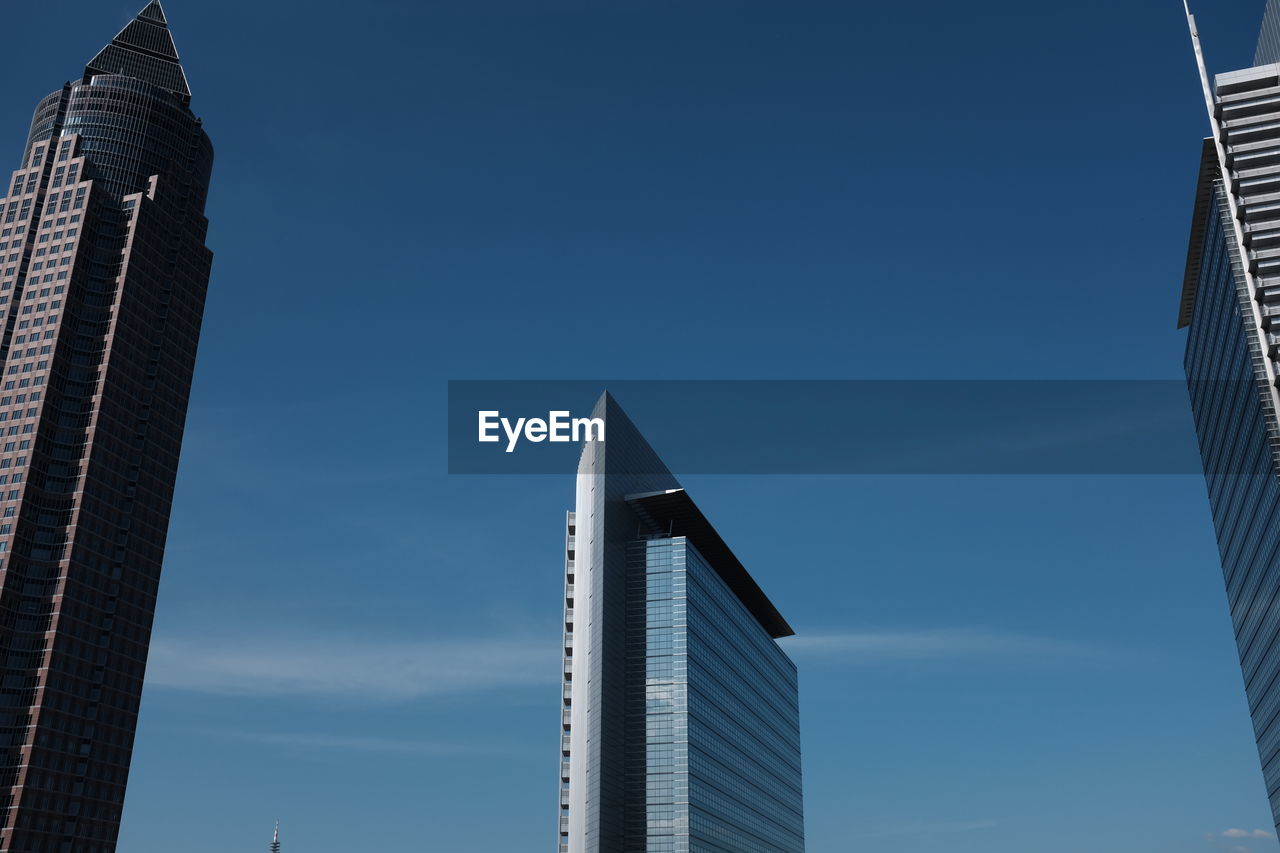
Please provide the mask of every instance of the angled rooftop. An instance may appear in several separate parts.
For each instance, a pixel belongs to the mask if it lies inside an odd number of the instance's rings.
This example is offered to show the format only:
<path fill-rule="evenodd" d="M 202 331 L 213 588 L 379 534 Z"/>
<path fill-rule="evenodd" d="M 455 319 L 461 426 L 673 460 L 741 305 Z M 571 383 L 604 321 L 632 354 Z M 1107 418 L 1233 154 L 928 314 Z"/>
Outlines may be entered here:
<path fill-rule="evenodd" d="M 157 0 L 153 0 L 86 65 L 85 79 L 98 74 L 117 74 L 136 78 L 174 93 L 185 101 L 190 101 L 191 94 L 183 68 L 161 4 Z"/>
<path fill-rule="evenodd" d="M 665 531 L 669 536 L 687 538 L 770 635 L 775 638 L 794 635 L 794 631 L 683 488 L 625 496 L 627 504 L 656 531 Z"/>

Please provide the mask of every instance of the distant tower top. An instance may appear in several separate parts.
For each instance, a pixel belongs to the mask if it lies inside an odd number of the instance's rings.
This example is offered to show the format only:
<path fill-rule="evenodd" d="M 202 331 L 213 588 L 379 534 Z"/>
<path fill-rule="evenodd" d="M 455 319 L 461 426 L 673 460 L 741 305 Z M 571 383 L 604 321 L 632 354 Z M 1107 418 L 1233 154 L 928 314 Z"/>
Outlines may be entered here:
<path fill-rule="evenodd" d="M 273 840 L 270 846 L 270 853 L 280 853 L 279 828 L 279 821 L 277 820 L 273 836 Z"/>

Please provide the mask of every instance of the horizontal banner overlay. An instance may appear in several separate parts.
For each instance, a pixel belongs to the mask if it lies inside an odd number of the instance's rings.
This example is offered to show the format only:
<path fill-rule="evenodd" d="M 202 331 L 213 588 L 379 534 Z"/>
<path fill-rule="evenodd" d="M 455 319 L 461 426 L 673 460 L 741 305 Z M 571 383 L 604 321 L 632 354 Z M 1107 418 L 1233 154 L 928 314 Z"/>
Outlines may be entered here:
<path fill-rule="evenodd" d="M 1226 380 L 1189 387 L 1186 382 L 1169 380 L 1129 381 L 838 381 L 460 380 L 449 382 L 448 468 L 454 474 L 565 474 L 575 472 L 583 441 L 608 441 L 607 426 L 592 416 L 599 397 L 609 391 L 674 474 L 1190 474 L 1202 471 L 1188 391 L 1239 399 L 1259 392 L 1252 383 Z M 1227 463 L 1257 467 L 1261 455 Z M 1252 469 L 1217 473 L 1252 473 Z"/>

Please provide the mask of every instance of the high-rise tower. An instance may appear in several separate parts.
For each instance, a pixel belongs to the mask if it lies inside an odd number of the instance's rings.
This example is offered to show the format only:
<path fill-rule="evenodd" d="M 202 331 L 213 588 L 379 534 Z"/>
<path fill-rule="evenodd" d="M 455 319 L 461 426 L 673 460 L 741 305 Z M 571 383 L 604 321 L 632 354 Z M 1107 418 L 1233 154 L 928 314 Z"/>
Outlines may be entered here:
<path fill-rule="evenodd" d="M 83 73 L 38 103 L 21 163 L 0 202 L 0 605 L 0 852 L 108 853 L 115 850 L 210 264 L 203 210 L 213 157 L 211 143 L 189 107 L 191 95 L 160 3 L 152 2 L 88 63 Z"/>
<path fill-rule="evenodd" d="M 1280 0 L 1269 0 L 1253 68 L 1218 75 L 1211 81 L 1205 70 L 1194 19 L 1189 18 L 1213 135 L 1204 141 L 1178 325 L 1189 328 L 1185 366 L 1232 620 L 1267 791 L 1276 823 L 1280 827 L 1280 436 L 1278 372 L 1280 368 L 1280 63 Z"/>
<path fill-rule="evenodd" d="M 794 632 L 615 402 L 607 393 L 592 414 L 606 423 L 605 441 L 585 444 L 578 469 L 576 507 L 567 520 L 559 851 L 566 853 L 803 853 L 803 825 L 796 667 L 774 640 Z"/>

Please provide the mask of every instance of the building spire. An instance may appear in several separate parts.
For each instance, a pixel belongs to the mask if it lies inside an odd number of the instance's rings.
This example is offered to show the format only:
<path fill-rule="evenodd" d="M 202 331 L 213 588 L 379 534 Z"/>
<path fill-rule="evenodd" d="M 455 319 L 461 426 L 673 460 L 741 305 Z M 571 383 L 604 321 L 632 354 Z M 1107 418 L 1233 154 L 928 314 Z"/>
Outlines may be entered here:
<path fill-rule="evenodd" d="M 167 21 L 163 9 L 159 0 L 153 0 L 150 4 L 138 14 L 138 18 L 144 19 L 167 25 Z"/>
<path fill-rule="evenodd" d="M 270 847 L 270 853 L 280 853 L 279 828 L 279 820 L 276 821 L 275 830 L 273 836 L 273 840 Z M 153 5 L 158 6 L 158 3 L 153 3 Z"/>
<path fill-rule="evenodd" d="M 115 74 L 136 78 L 170 91 L 179 96 L 185 102 L 190 100 L 191 94 L 160 0 L 153 0 L 127 25 L 87 64 L 85 74 L 86 79 L 99 74 Z"/>

